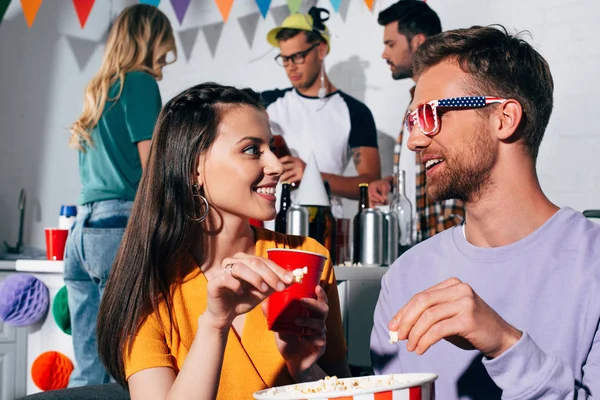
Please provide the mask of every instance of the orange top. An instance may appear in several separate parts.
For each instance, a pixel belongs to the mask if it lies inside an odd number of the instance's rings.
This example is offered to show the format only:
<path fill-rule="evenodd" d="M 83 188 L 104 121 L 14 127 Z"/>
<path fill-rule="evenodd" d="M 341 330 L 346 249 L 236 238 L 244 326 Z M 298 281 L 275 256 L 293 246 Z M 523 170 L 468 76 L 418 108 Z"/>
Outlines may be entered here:
<path fill-rule="evenodd" d="M 165 303 L 161 304 L 159 312 L 151 314 L 143 323 L 135 338 L 131 352 L 125 358 L 125 372 L 127 380 L 133 374 L 142 370 L 155 367 L 171 367 L 177 374 L 181 368 L 196 334 L 198 317 L 205 311 L 207 299 L 206 289 L 207 280 L 196 264 L 192 271 L 179 283 L 172 287 L 173 324 L 169 323 L 169 319 Z M 242 336 L 238 337 L 233 329 L 230 329 L 226 346 L 217 399 L 249 399 L 255 391 L 271 387 L 294 383 L 287 370 L 283 359 L 276 346 L 273 332 L 267 329 L 267 321 L 259 305 L 246 314 Z M 321 360 L 327 363 L 334 363 L 346 357 L 347 349 L 342 324 L 337 287 L 333 269 L 328 257 L 320 282 L 327 294 L 330 308 L 327 321 L 327 344 L 326 351 Z M 328 251 L 314 239 L 280 234 L 255 227 L 256 235 L 256 255 L 266 258 L 268 248 L 289 248 L 310 251 L 329 256 Z M 159 317 L 164 325 L 164 330 L 159 322 Z"/>

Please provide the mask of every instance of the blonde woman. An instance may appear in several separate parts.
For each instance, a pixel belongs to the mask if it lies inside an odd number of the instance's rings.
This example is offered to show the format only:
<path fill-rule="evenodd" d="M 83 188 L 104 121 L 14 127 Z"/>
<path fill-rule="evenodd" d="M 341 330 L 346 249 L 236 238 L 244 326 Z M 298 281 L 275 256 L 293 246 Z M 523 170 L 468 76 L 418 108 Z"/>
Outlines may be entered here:
<path fill-rule="evenodd" d="M 167 63 L 167 57 L 176 59 L 176 48 L 171 26 L 166 16 L 154 6 L 139 4 L 127 8 L 119 15 L 111 28 L 101 68 L 88 85 L 85 91 L 83 112 L 71 128 L 70 146 L 79 151 L 79 167 L 81 183 L 78 218 L 71 231 L 66 247 L 64 277 L 67 287 L 76 367 L 70 378 L 69 387 L 106 383 L 111 379 L 98 359 L 96 339 L 96 322 L 100 301 L 115 256 L 125 230 L 141 175 L 149 153 L 151 137 L 162 103 L 157 83 L 162 77 L 162 69 Z"/>

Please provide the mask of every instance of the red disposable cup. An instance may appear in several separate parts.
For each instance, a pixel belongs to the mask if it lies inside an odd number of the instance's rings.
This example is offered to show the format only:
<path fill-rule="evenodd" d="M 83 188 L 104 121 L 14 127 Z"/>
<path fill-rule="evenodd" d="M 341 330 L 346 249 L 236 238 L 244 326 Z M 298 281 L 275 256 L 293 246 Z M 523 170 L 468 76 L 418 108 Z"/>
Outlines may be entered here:
<path fill-rule="evenodd" d="M 304 276 L 301 283 L 294 283 L 283 291 L 273 293 L 269 298 L 267 308 L 267 318 L 268 328 L 273 331 L 282 332 L 297 333 L 301 334 L 305 333 L 306 329 L 296 325 L 294 320 L 299 317 L 310 317 L 310 311 L 304 307 L 301 301 L 302 298 L 316 298 L 315 287 L 319 285 L 325 262 L 327 258 L 321 254 L 299 250 L 276 248 L 267 250 L 268 258 L 273 261 L 281 267 L 289 271 L 299 268 L 307 267 L 307 272 Z"/>
<path fill-rule="evenodd" d="M 50 228 L 46 228 L 45 231 L 46 245 L 46 249 L 47 259 L 55 261 L 63 260 L 65 247 L 69 230 L 67 229 Z"/>
<path fill-rule="evenodd" d="M 256 227 L 260 227 L 260 228 L 264 227 L 264 225 L 263 221 L 253 219 L 249 219 L 250 226 L 251 225 Z"/>

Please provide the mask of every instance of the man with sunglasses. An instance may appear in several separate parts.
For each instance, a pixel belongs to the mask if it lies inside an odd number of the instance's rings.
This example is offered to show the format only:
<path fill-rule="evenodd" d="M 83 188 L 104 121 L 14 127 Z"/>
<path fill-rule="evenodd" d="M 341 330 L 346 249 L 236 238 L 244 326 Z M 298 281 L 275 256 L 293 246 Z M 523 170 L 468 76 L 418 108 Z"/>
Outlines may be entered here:
<path fill-rule="evenodd" d="M 293 155 L 281 157 L 285 169 L 280 181 L 299 183 L 303 176 L 306 161 L 314 153 L 322 178 L 328 181 L 332 192 L 332 212 L 335 218 L 343 218 L 340 197 L 358 200 L 360 183 L 369 182 L 380 177 L 380 164 L 375 123 L 372 115 L 367 106 L 335 87 L 325 72 L 324 60 L 330 49 L 330 35 L 322 15 L 326 10 L 312 7 L 308 14 L 294 14 L 285 19 L 281 26 L 271 30 L 267 37 L 270 44 L 279 48 L 280 52 L 275 59 L 284 69 L 293 87 L 282 90 L 263 91 L 262 96 L 268 112 L 273 133 L 284 138 Z M 343 176 L 351 155 L 359 176 Z"/>
<path fill-rule="evenodd" d="M 369 188 L 369 200 L 373 206 L 387 203 L 390 190 L 398 186 L 394 180 L 400 170 L 406 171 L 405 182 L 406 194 L 416 210 L 416 241 L 424 240 L 461 222 L 464 217 L 464 208 L 461 201 L 453 199 L 436 202 L 429 199 L 425 191 L 426 177 L 425 169 L 416 155 L 410 152 L 407 147 L 408 134 L 401 127 L 394 151 L 393 175 L 370 183 Z M 440 33 L 442 29 L 439 17 L 423 0 L 400 0 L 379 13 L 378 23 L 384 27 L 384 49 L 382 58 L 389 64 L 393 79 L 400 80 L 410 78 L 416 82 L 418 78 L 413 69 L 413 55 L 417 48 L 429 37 Z M 414 85 L 410 90 L 411 101 L 414 93 Z"/>
<path fill-rule="evenodd" d="M 419 78 L 407 118 L 408 147 L 420 155 L 427 172 L 426 195 L 435 200 L 457 198 L 465 202 L 466 221 L 425 241 L 403 254 L 385 275 L 375 312 L 371 343 L 372 364 L 376 373 L 437 372 L 436 391 L 442 399 L 588 399 L 600 397 L 600 300 L 600 227 L 569 207 L 557 207 L 543 194 L 536 172 L 537 154 L 553 108 L 553 80 L 547 61 L 524 40 L 509 34 L 501 27 L 471 27 L 442 33 L 426 40 L 415 53 L 414 66 Z"/>

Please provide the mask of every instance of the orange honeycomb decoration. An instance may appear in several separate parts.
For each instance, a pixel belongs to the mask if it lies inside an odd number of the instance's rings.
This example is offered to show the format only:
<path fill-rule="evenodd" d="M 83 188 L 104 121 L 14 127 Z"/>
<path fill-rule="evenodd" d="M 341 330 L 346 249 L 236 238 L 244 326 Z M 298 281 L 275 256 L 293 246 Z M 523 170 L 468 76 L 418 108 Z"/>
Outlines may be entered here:
<path fill-rule="evenodd" d="M 34 362 L 31 369 L 32 380 L 38 388 L 44 391 L 67 388 L 70 375 L 74 367 L 70 359 L 62 353 L 55 351 L 49 351 L 39 355 Z"/>

